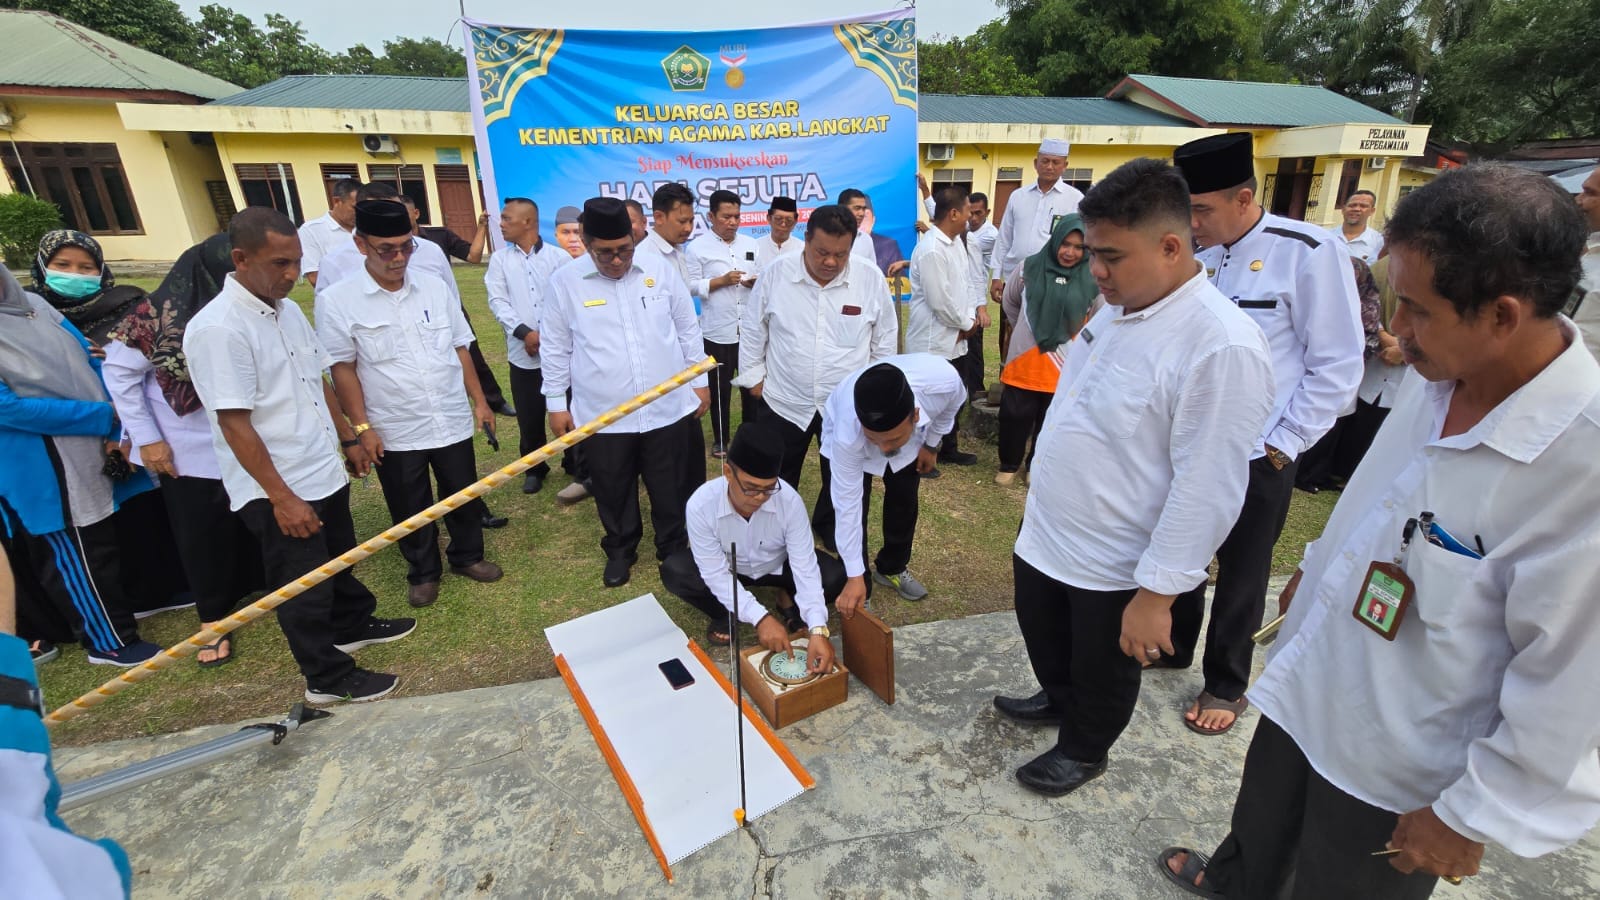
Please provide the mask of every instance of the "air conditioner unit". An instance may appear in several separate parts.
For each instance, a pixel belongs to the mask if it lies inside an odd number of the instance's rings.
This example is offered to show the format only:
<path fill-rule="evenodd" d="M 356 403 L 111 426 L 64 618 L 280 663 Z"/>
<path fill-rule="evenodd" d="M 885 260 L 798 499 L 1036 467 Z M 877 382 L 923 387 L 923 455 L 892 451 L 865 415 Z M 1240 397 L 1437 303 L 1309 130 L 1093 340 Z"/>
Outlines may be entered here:
<path fill-rule="evenodd" d="M 1367 169 L 1377 170 L 1381 170 L 1385 168 L 1388 162 L 1388 157 L 1373 157 L 1368 159 L 1367 164 Z"/>
<path fill-rule="evenodd" d="M 398 143 L 389 135 L 383 134 L 366 134 L 362 139 L 364 149 L 371 154 L 398 154 L 400 150 Z"/>
<path fill-rule="evenodd" d="M 932 162 L 946 162 L 954 159 L 955 147 L 953 144 L 929 144 L 926 150 L 926 160 Z"/>

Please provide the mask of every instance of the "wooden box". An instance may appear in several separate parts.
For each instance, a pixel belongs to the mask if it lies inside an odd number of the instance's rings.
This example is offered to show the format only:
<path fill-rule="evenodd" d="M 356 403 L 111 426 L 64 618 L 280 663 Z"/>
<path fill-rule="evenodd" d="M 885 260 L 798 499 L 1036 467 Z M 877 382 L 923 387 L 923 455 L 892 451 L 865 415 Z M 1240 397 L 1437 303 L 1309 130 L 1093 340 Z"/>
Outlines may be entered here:
<path fill-rule="evenodd" d="M 773 728 L 778 729 L 846 701 L 849 672 L 837 652 L 833 671 L 804 684 L 791 686 L 776 686 L 767 681 L 757 670 L 752 658 L 766 654 L 765 648 L 758 646 L 742 650 L 739 664 L 743 689 Z"/>

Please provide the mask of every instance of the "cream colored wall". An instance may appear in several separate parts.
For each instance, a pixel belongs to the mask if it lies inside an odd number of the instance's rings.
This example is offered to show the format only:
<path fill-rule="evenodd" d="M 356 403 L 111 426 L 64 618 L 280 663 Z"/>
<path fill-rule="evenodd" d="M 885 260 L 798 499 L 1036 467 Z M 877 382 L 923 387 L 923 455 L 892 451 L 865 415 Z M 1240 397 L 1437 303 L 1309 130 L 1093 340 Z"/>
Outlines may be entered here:
<path fill-rule="evenodd" d="M 1037 180 L 1032 165 L 1038 149 L 1037 142 L 1016 144 L 956 144 L 955 156 L 950 162 L 927 162 L 925 144 L 919 147 L 919 171 L 932 182 L 934 172 L 949 169 L 972 169 L 973 190 L 993 196 L 999 168 L 1017 167 L 1022 170 L 1021 183 L 1025 186 Z M 1143 157 L 1170 158 L 1177 144 L 1101 146 L 1080 144 L 1072 147 L 1067 166 L 1074 169 L 1090 168 L 1092 180 L 1099 181 L 1117 167 L 1133 159 Z"/>
<path fill-rule="evenodd" d="M 180 150 L 184 165 L 169 160 L 169 151 L 160 133 L 126 130 L 113 101 L 15 97 L 3 98 L 16 119 L 9 137 L 19 142 L 74 142 L 115 143 L 144 233 L 140 235 L 96 235 L 108 259 L 146 259 L 169 260 L 215 230 L 214 216 L 208 229 L 195 230 L 192 209 L 196 190 L 203 198 L 206 173 L 215 171 L 216 161 L 205 162 L 207 147 Z"/>
<path fill-rule="evenodd" d="M 189 133 L 164 133 L 159 135 L 165 145 L 166 153 L 174 179 L 179 187 L 179 195 L 194 244 L 220 231 L 221 226 L 205 182 L 225 180 L 216 147 L 194 144 Z"/>
<path fill-rule="evenodd" d="M 423 167 L 433 225 L 442 224 L 434 167 L 437 163 L 437 148 L 452 149 L 460 152 L 463 164 L 468 166 L 470 178 L 477 178 L 473 163 L 474 145 L 471 136 L 449 135 L 411 135 L 398 138 L 401 154 L 373 156 L 362 148 L 361 133 L 320 134 L 270 133 L 216 133 L 215 138 L 225 175 L 236 204 L 242 208 L 244 199 L 233 167 L 238 164 L 263 164 L 282 163 L 292 167 L 306 220 L 325 214 L 328 207 L 326 193 L 322 186 L 321 164 L 360 164 L 363 181 L 368 179 L 368 165 L 419 165 Z M 482 210 L 474 190 L 474 205 L 478 212 Z"/>

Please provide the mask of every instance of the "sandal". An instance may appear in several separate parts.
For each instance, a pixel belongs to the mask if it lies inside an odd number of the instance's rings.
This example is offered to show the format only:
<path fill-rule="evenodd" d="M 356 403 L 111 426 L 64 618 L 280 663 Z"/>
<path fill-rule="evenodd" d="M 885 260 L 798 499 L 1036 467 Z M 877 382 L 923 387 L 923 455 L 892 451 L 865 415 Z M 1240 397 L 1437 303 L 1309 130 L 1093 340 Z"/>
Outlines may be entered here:
<path fill-rule="evenodd" d="M 197 663 L 199 667 L 206 668 L 220 667 L 234 660 L 234 644 L 233 635 L 225 634 L 212 643 L 202 646 L 197 653 Z M 198 653 L 209 650 L 215 653 L 222 653 L 226 643 L 226 655 L 218 656 L 209 661 L 198 660 Z"/>
<path fill-rule="evenodd" d="M 1210 860 L 1203 854 L 1183 847 L 1168 847 L 1157 856 L 1156 861 L 1161 872 L 1167 879 L 1186 892 L 1196 896 L 1211 898 L 1224 898 L 1223 894 L 1210 885 L 1204 874 Z M 1186 860 L 1178 872 L 1174 872 L 1170 866 L 1170 861 L 1178 852 L 1187 854 Z"/>
<path fill-rule="evenodd" d="M 61 649 L 51 642 L 43 640 L 35 640 L 30 646 L 30 654 L 35 668 L 39 667 L 59 657 Z"/>
<path fill-rule="evenodd" d="M 707 626 L 706 639 L 709 645 L 714 646 L 727 646 L 731 644 L 731 637 L 728 632 L 719 629 L 718 625 L 714 623 Z"/>
<path fill-rule="evenodd" d="M 1198 707 L 1197 715 L 1208 711 L 1217 710 L 1231 712 L 1235 717 L 1228 725 L 1219 729 L 1207 729 L 1184 716 L 1183 721 L 1186 727 L 1193 732 L 1207 736 L 1216 736 L 1224 734 L 1232 729 L 1248 706 L 1248 699 L 1242 695 L 1238 700 L 1231 701 L 1223 700 L 1203 691 L 1197 698 Z"/>

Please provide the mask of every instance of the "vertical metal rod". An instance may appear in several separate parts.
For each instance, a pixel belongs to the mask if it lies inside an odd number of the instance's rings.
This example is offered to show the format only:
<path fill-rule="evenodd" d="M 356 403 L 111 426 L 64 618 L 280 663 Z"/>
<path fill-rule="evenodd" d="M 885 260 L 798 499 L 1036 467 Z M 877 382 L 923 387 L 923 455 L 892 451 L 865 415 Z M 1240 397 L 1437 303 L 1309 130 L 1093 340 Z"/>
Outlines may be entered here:
<path fill-rule="evenodd" d="M 741 828 L 745 825 L 747 807 L 744 751 L 743 746 L 743 709 L 742 676 L 740 662 L 738 621 L 736 615 L 738 600 L 737 543 L 730 543 L 730 555 L 731 605 L 729 610 L 731 665 L 733 670 L 734 696 L 736 716 L 736 734 L 739 774 L 740 802 L 735 814 L 736 821 Z"/>

